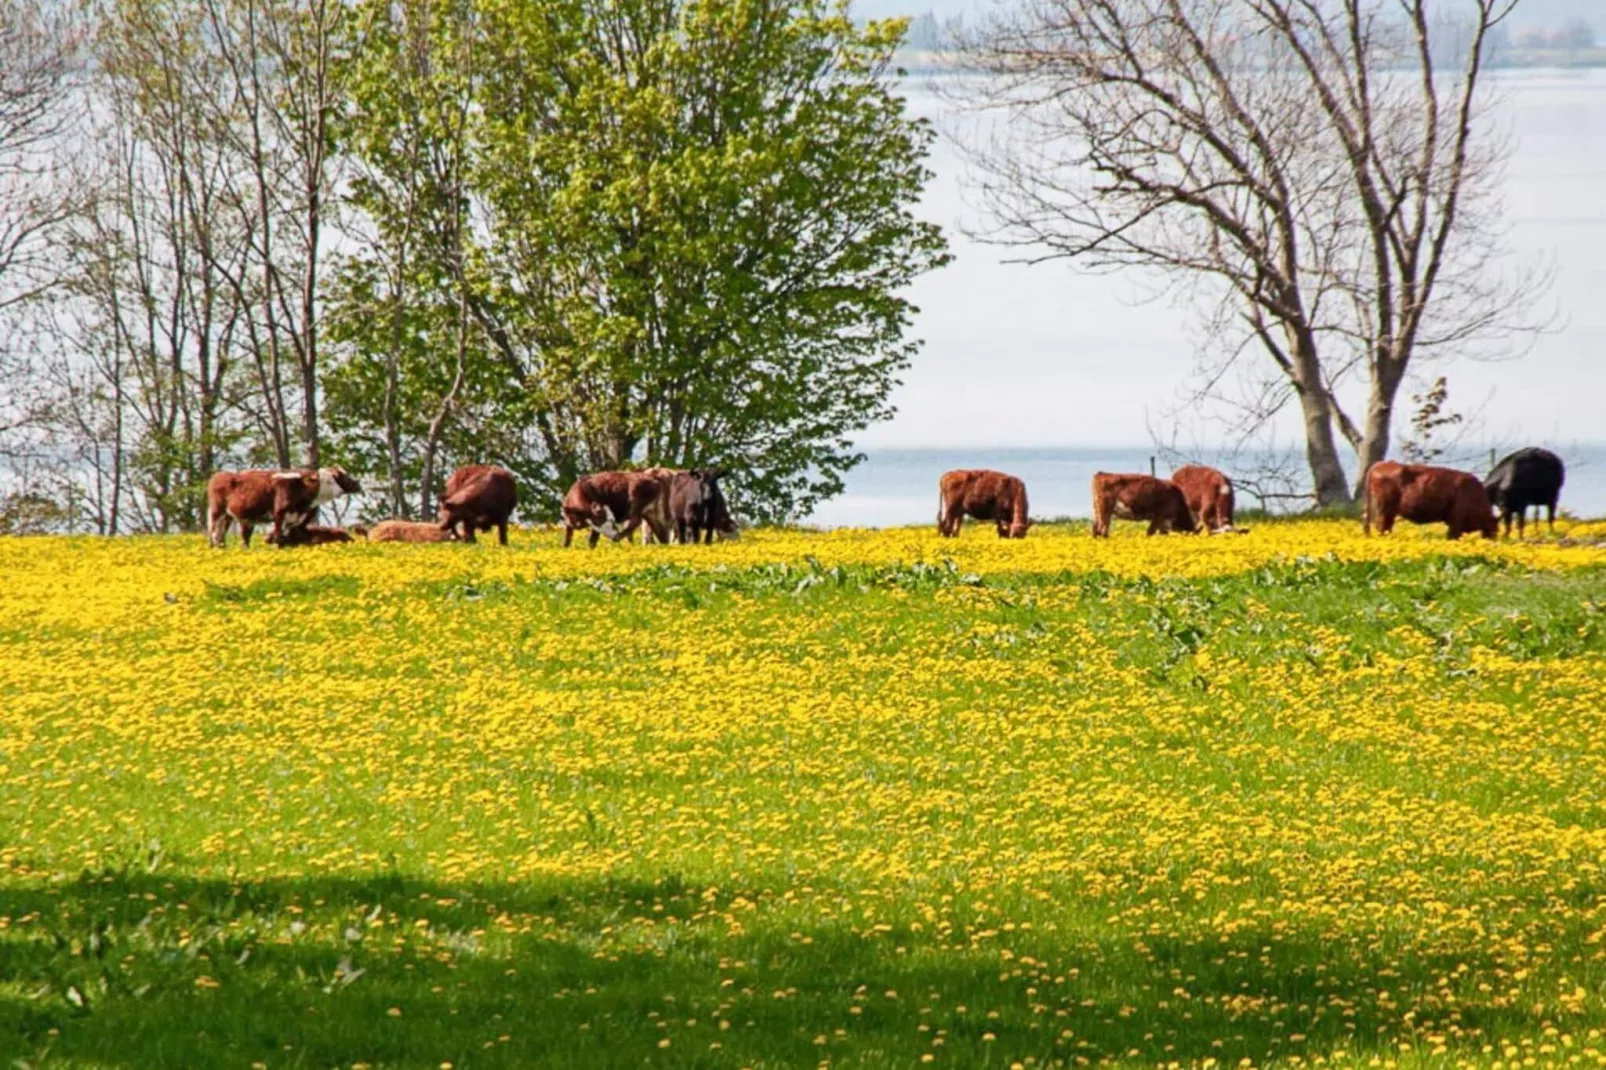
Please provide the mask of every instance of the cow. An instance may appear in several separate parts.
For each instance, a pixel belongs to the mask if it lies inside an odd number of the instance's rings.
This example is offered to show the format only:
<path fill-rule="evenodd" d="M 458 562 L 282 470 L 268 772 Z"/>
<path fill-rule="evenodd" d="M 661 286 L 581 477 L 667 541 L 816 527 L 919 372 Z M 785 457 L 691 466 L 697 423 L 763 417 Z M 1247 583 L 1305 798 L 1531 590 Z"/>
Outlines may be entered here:
<path fill-rule="evenodd" d="M 671 477 L 668 510 L 674 535 L 680 543 L 712 542 L 715 533 L 735 537 L 737 530 L 718 482 L 726 473 L 724 469 L 694 470 L 675 472 Z"/>
<path fill-rule="evenodd" d="M 951 470 L 941 476 L 939 482 L 938 534 L 943 537 L 958 537 L 966 515 L 981 521 L 993 520 L 1000 538 L 1025 538 L 1030 525 L 1026 487 L 1019 478 L 993 470 Z"/>
<path fill-rule="evenodd" d="M 439 543 L 459 541 L 455 531 L 445 529 L 438 523 L 397 519 L 388 519 L 380 522 L 367 532 L 367 541 L 375 542 Z"/>
<path fill-rule="evenodd" d="M 1096 537 L 1109 537 L 1111 519 L 1149 521 L 1148 535 L 1163 534 L 1175 531 L 1192 534 L 1198 530 L 1198 523 L 1181 488 L 1173 482 L 1142 474 L 1115 474 L 1096 472 L 1092 480 L 1093 515 L 1092 535 Z"/>
<path fill-rule="evenodd" d="M 615 541 L 629 538 L 644 522 L 660 542 L 668 542 L 668 531 L 656 511 L 648 512 L 668 490 L 662 477 L 652 472 L 611 472 L 595 473 L 576 480 L 566 494 L 561 507 L 564 525 L 563 546 L 568 547 L 576 530 L 589 529 L 589 546 L 595 547 L 601 534 L 605 534 Z"/>
<path fill-rule="evenodd" d="M 455 533 L 460 525 L 464 541 L 474 543 L 476 528 L 488 532 L 493 527 L 497 528 L 499 543 L 505 546 L 508 542 L 508 521 L 518 501 L 516 481 L 512 473 L 505 468 L 485 465 L 471 465 L 458 468 L 447 480 L 439 511 L 442 529 Z"/>
<path fill-rule="evenodd" d="M 1419 524 L 1446 523 L 1450 540 L 1460 539 L 1460 535 L 1477 532 L 1490 539 L 1497 538 L 1499 524 L 1483 484 L 1474 474 L 1441 467 L 1384 461 L 1372 464 L 1364 479 L 1363 531 L 1370 536 L 1375 515 L 1380 535 L 1390 533 L 1398 516 Z"/>
<path fill-rule="evenodd" d="M 1516 515 L 1519 539 L 1525 536 L 1526 515 L 1529 507 L 1546 506 L 1548 513 L 1548 527 L 1553 533 L 1556 508 L 1565 476 L 1565 465 L 1556 454 L 1542 448 L 1528 447 L 1500 459 L 1483 482 L 1492 504 L 1498 510 L 1507 538 L 1511 533 L 1512 516 Z"/>
<path fill-rule="evenodd" d="M 254 525 L 271 520 L 276 541 L 282 541 L 288 529 L 299 527 L 313 516 L 318 506 L 332 501 L 344 494 L 361 494 L 361 485 L 341 467 L 331 466 L 318 469 L 223 471 L 214 474 L 207 484 L 208 528 L 211 545 L 220 548 L 224 546 L 231 521 L 239 523 L 243 543 L 248 547 Z"/>
<path fill-rule="evenodd" d="M 267 537 L 268 544 L 285 548 L 298 546 L 321 545 L 352 542 L 354 535 L 360 538 L 366 534 L 366 529 L 356 525 L 349 531 L 342 528 L 307 523 L 296 527 L 287 529 L 281 537 L 270 531 Z"/>
<path fill-rule="evenodd" d="M 1234 490 L 1230 479 L 1217 469 L 1201 465 L 1189 464 L 1176 469 L 1170 479 L 1182 492 L 1189 508 L 1202 528 L 1212 534 L 1234 531 Z"/>

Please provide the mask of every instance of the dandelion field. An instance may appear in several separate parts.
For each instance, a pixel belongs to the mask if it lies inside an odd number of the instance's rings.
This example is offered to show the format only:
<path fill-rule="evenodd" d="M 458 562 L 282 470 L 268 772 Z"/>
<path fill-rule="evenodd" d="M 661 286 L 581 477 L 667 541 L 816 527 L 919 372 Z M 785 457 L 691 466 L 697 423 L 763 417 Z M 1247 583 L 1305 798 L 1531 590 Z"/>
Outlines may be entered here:
<path fill-rule="evenodd" d="M 1003 542 L 974 525 L 956 542 L 922 531 L 757 534 L 722 546 L 559 550 L 552 532 L 522 532 L 512 545 L 373 545 L 210 552 L 199 537 L 0 540 L 0 1063 L 26 1067 L 497 1067 L 1600 1066 L 1606 1056 L 1606 527 L 1570 524 L 1566 542 L 1448 544 L 1435 528 L 1364 540 L 1355 521 L 1265 522 L 1243 537 L 1145 539 L 1136 526 L 1095 543 L 1079 525 Z"/>

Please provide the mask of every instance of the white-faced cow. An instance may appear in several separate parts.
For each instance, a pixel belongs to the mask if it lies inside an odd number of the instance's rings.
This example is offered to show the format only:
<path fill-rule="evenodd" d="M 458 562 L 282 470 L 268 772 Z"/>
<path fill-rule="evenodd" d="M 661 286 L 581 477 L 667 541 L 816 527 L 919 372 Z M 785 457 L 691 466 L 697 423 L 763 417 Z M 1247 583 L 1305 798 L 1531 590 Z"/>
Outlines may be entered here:
<path fill-rule="evenodd" d="M 231 522 L 239 523 L 243 543 L 248 547 L 254 525 L 271 521 L 276 542 L 284 542 L 287 531 L 305 524 L 314 514 L 318 506 L 331 502 L 342 495 L 361 493 L 361 485 L 341 467 L 331 466 L 318 469 L 225 471 L 214 474 L 207 486 L 208 528 L 211 545 L 224 547 Z"/>

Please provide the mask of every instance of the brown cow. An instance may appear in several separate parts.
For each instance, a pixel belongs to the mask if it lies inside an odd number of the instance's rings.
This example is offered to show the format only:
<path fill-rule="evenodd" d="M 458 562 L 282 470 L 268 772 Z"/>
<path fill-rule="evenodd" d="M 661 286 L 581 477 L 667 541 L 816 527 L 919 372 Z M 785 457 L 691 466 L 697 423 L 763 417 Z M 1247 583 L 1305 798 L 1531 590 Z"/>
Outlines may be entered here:
<path fill-rule="evenodd" d="M 342 468 L 333 466 L 320 469 L 223 471 L 212 475 L 207 487 L 209 539 L 214 547 L 224 547 L 231 520 L 239 523 L 243 543 L 248 547 L 254 525 L 271 519 L 276 540 L 283 540 L 287 529 L 301 526 L 310 519 L 319 505 L 327 503 L 344 494 L 361 493 L 361 485 Z"/>
<path fill-rule="evenodd" d="M 661 543 L 668 541 L 667 527 L 648 510 L 668 491 L 662 478 L 651 472 L 599 472 L 576 480 L 565 496 L 561 507 L 564 524 L 563 546 L 570 546 L 574 531 L 590 528 L 589 545 L 594 548 L 601 534 L 606 534 L 614 541 L 628 539 L 644 521 Z M 624 521 L 624 528 L 615 527 L 619 521 Z"/>
<path fill-rule="evenodd" d="M 433 543 L 458 541 L 456 533 L 443 528 L 438 523 L 389 519 L 376 524 L 367 534 L 368 542 L 388 542 Z"/>
<path fill-rule="evenodd" d="M 456 533 L 460 524 L 463 538 L 470 543 L 475 542 L 475 529 L 488 532 L 493 527 L 497 527 L 500 545 L 507 545 L 508 521 L 517 503 L 517 486 L 513 474 L 505 468 L 485 465 L 472 465 L 458 468 L 447 481 L 439 509 L 442 529 Z"/>
<path fill-rule="evenodd" d="M 353 536 L 361 537 L 367 533 L 361 526 L 355 526 L 349 531 L 342 528 L 307 523 L 286 530 L 282 538 L 270 531 L 267 537 L 268 543 L 283 548 L 298 546 L 321 545 L 353 542 Z"/>
<path fill-rule="evenodd" d="M 953 470 L 943 474 L 939 481 L 938 534 L 944 537 L 958 537 L 966 514 L 980 521 L 994 520 L 999 538 L 1024 538 L 1030 525 L 1027 493 L 1024 483 L 1016 477 L 991 470 Z"/>
<path fill-rule="evenodd" d="M 1230 479 L 1217 469 L 1207 466 L 1190 464 L 1178 468 L 1170 479 L 1182 492 L 1190 510 L 1201 527 L 1212 534 L 1234 530 L 1234 491 Z"/>
<path fill-rule="evenodd" d="M 1173 482 L 1142 474 L 1113 474 L 1098 472 L 1092 478 L 1093 516 L 1093 536 L 1108 537 L 1112 518 L 1150 522 L 1148 534 L 1166 533 L 1175 530 L 1190 534 L 1197 530 L 1197 522 L 1181 489 Z"/>
<path fill-rule="evenodd" d="M 1363 531 L 1370 536 L 1375 509 L 1380 534 L 1391 533 L 1397 516 L 1421 524 L 1444 522 L 1447 526 L 1449 539 L 1454 540 L 1465 534 L 1477 532 L 1492 540 L 1497 536 L 1499 523 L 1483 483 L 1474 474 L 1441 467 L 1382 461 L 1372 465 L 1366 474 L 1363 508 Z"/>

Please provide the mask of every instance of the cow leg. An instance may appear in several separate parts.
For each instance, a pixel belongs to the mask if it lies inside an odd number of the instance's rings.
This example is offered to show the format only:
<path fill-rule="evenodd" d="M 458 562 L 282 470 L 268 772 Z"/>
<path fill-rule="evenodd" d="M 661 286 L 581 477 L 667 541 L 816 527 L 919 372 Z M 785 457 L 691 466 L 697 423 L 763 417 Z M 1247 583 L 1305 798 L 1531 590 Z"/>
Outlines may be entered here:
<path fill-rule="evenodd" d="M 596 528 L 592 528 L 589 533 L 588 544 L 589 548 L 594 549 L 597 545 L 601 534 Z"/>
<path fill-rule="evenodd" d="M 226 510 L 222 510 L 210 517 L 209 528 L 210 542 L 213 547 L 222 548 L 226 547 L 226 538 L 233 517 Z"/>
<path fill-rule="evenodd" d="M 575 529 L 565 522 L 563 530 L 563 536 L 562 547 L 567 548 L 571 545 L 573 533 Z"/>
<path fill-rule="evenodd" d="M 249 548 L 254 528 L 254 526 L 251 522 L 244 520 L 239 520 L 240 533 L 243 546 Z"/>
<path fill-rule="evenodd" d="M 1519 540 L 1525 540 L 1525 534 L 1526 516 L 1528 507 L 1525 503 L 1518 515 L 1518 536 Z"/>
<path fill-rule="evenodd" d="M 1548 516 L 1547 523 L 1548 529 L 1553 535 L 1554 529 L 1554 524 L 1556 509 L 1556 502 L 1553 500 L 1547 504 L 1547 512 Z"/>
<path fill-rule="evenodd" d="M 508 545 L 508 522 L 504 520 L 497 525 L 499 545 L 505 546 Z"/>
<path fill-rule="evenodd" d="M 470 543 L 476 543 L 476 526 L 472 519 L 462 520 L 463 539 Z"/>

